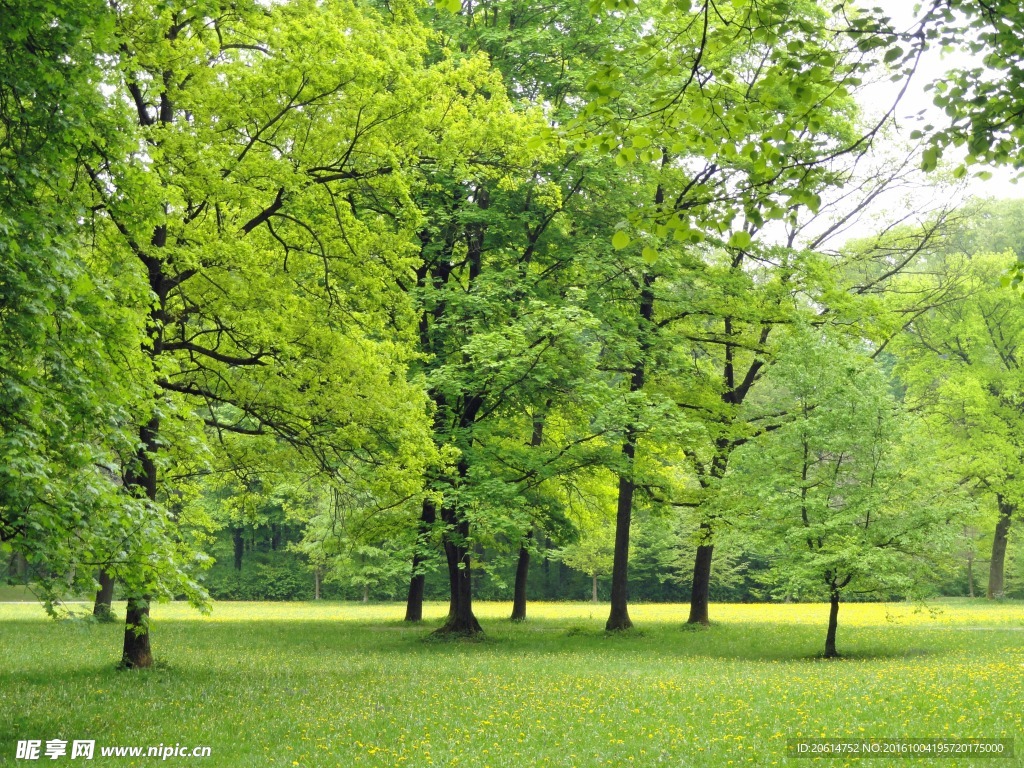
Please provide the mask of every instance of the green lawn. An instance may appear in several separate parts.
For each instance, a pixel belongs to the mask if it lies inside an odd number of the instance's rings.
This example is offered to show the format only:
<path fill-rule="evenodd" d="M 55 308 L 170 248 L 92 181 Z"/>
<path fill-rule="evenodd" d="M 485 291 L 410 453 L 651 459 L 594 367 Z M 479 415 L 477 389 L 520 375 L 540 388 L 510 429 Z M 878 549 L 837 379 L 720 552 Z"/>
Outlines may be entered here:
<path fill-rule="evenodd" d="M 38 598 L 29 588 L 23 585 L 14 585 L 0 584 L 0 602 L 37 602 Z"/>
<path fill-rule="evenodd" d="M 1024 756 L 1024 605 L 953 601 L 936 604 L 937 614 L 904 605 L 843 605 L 838 646 L 847 657 L 833 662 L 815 658 L 822 648 L 826 605 L 712 605 L 713 627 L 696 631 L 683 630 L 684 606 L 647 604 L 630 609 L 639 631 L 609 638 L 602 630 L 607 607 L 584 604 L 532 604 L 530 622 L 515 626 L 505 620 L 508 604 L 480 604 L 477 609 L 488 639 L 476 643 L 423 641 L 446 607 L 430 604 L 424 627 L 405 627 L 399 605 L 219 603 L 208 617 L 177 604 L 154 607 L 154 650 L 160 666 L 147 672 L 117 672 L 121 627 L 81 621 L 51 622 L 36 605 L 0 605 L 0 762 L 34 765 L 383 766 L 654 766 L 803 765 L 806 761 L 787 758 L 786 739 L 804 737 L 1017 738 L 1017 751 Z M 95 739 L 97 759 L 14 761 L 18 739 Z M 162 744 L 211 747 L 211 758 L 100 758 L 99 746 Z M 939 765 L 1023 765 L 1015 760 L 945 759 Z M 937 761 L 875 759 L 855 764 L 931 764 Z"/>

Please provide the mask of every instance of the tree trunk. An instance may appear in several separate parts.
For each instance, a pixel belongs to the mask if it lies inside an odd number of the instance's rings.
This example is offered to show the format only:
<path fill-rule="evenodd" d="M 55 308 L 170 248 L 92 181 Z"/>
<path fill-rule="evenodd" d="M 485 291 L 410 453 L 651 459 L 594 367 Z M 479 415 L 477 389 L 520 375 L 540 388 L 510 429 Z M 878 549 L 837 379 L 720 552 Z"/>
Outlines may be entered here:
<path fill-rule="evenodd" d="M 618 497 L 611 591 L 611 610 L 605 629 L 611 631 L 625 630 L 633 626 L 628 614 L 628 562 L 631 518 L 635 488 L 634 477 L 634 465 L 637 437 L 635 424 L 629 424 L 626 429 L 624 442 L 621 451 L 625 461 L 625 471 L 619 473 Z M 639 307 L 640 323 L 638 328 L 640 341 L 637 357 L 633 365 L 629 388 L 630 393 L 641 392 L 645 386 L 647 356 L 650 349 L 654 303 L 654 276 L 645 271 L 640 296 Z M 659 184 L 655 201 L 660 205 L 664 192 Z"/>
<path fill-rule="evenodd" d="M 450 591 L 450 604 L 448 616 L 444 624 L 434 633 L 440 635 L 459 635 L 470 636 L 481 634 L 482 629 L 472 611 L 472 575 L 470 551 L 467 545 L 469 537 L 469 522 L 465 520 L 454 521 L 455 510 L 442 507 L 442 520 L 452 521 L 453 532 L 446 533 L 444 544 L 449 573 Z"/>
<path fill-rule="evenodd" d="M 114 580 L 104 568 L 100 568 L 98 575 L 98 579 L 100 586 L 95 597 L 93 615 L 98 618 L 109 618 L 111 615 L 114 586 Z"/>
<path fill-rule="evenodd" d="M 513 606 L 511 617 L 511 621 L 522 621 L 526 620 L 527 596 L 527 581 L 529 568 L 530 554 L 527 544 L 525 542 L 520 549 L 515 578 Z M 526 535 L 527 543 L 532 537 L 532 530 Z"/>
<path fill-rule="evenodd" d="M 314 600 L 320 600 L 321 573 L 319 568 L 314 568 Z"/>
<path fill-rule="evenodd" d="M 482 629 L 472 611 L 472 575 L 470 545 L 470 522 L 456 508 L 453 501 L 446 499 L 441 508 L 441 519 L 445 526 L 443 542 L 449 574 L 450 594 L 449 614 L 445 622 L 434 634 L 440 635 L 454 635 L 471 636 L 481 634 Z M 458 465 L 459 476 L 464 479 L 468 473 L 468 465 L 463 458 Z M 461 422 L 463 428 L 472 422 L 472 418 L 464 412 Z"/>
<path fill-rule="evenodd" d="M 836 635 L 838 619 L 840 592 L 834 588 L 830 595 L 830 605 L 829 620 L 826 638 L 825 649 L 825 658 L 838 658 L 838 654 L 836 648 Z"/>
<path fill-rule="evenodd" d="M 282 537 L 280 525 L 275 524 L 271 524 L 271 537 L 270 542 L 272 551 L 278 550 L 280 546 Z"/>
<path fill-rule="evenodd" d="M 363 588 L 363 592 L 362 601 L 364 603 L 369 603 L 369 585 L 365 584 Z"/>
<path fill-rule="evenodd" d="M 522 621 L 526 620 L 527 586 L 530 557 L 529 546 L 532 542 L 533 532 L 532 528 L 526 532 L 525 541 L 521 544 L 515 577 L 513 607 L 511 621 Z M 552 402 L 549 398 L 542 412 L 534 413 L 530 444 L 531 448 L 538 448 L 543 443 L 544 425 L 544 414 L 550 407 Z"/>
<path fill-rule="evenodd" d="M 592 574 L 592 603 L 598 603 L 598 578 L 597 574 Z"/>
<path fill-rule="evenodd" d="M 242 527 L 235 527 L 232 529 L 233 539 L 234 563 L 234 569 L 241 572 L 245 548 L 244 531 Z"/>
<path fill-rule="evenodd" d="M 122 666 L 131 669 L 151 667 L 153 660 L 150 646 L 149 625 L 149 595 L 136 594 L 127 595 L 128 604 L 126 618 L 122 658 Z M 140 492 L 153 503 L 157 501 L 157 473 L 156 456 L 159 449 L 159 439 L 160 423 L 159 416 L 155 415 L 139 431 L 141 445 L 136 455 L 134 463 L 125 474 L 125 486 L 128 491 Z M 160 339 L 154 337 L 154 345 Z"/>
<path fill-rule="evenodd" d="M 974 557 L 973 556 L 973 552 L 968 552 L 967 557 L 967 571 L 969 598 L 975 598 L 975 580 L 973 568 Z"/>
<path fill-rule="evenodd" d="M 996 495 L 999 509 L 999 516 L 993 540 L 989 579 L 987 594 L 988 599 L 995 599 L 1002 598 L 1004 594 L 1004 571 L 1008 532 L 1011 524 L 1012 516 L 1016 509 L 1016 505 L 1006 502 L 1002 495 Z"/>
<path fill-rule="evenodd" d="M 633 626 L 628 614 L 628 561 L 631 517 L 634 489 L 633 481 L 626 475 L 620 473 L 618 496 L 611 593 L 611 606 L 609 618 L 606 624 L 606 630 L 613 631 L 624 630 Z M 635 448 L 630 440 L 623 446 L 622 451 L 631 466 Z"/>
<path fill-rule="evenodd" d="M 423 573 L 414 573 L 411 579 L 407 599 L 407 603 L 406 612 L 404 620 L 408 622 L 420 622 L 422 619 L 422 613 L 425 584 L 425 577 Z M 418 556 L 414 555 L 413 565 L 414 569 L 418 567 Z"/>
<path fill-rule="evenodd" d="M 422 572 L 422 564 L 424 559 L 421 553 L 436 519 L 436 509 L 432 500 L 424 499 L 421 509 L 421 514 L 418 526 L 418 535 L 413 555 L 412 572 L 407 600 L 405 621 L 418 622 L 422 620 L 422 609 L 425 586 L 425 576 Z"/>
<path fill-rule="evenodd" d="M 709 594 L 711 569 L 714 547 L 712 543 L 698 544 L 695 558 L 691 592 L 690 612 L 687 623 L 709 625 Z M 704 541 L 707 541 L 711 530 L 708 524 L 702 522 L 701 527 L 704 534 Z"/>
<path fill-rule="evenodd" d="M 144 598 L 130 598 L 128 602 L 122 659 L 122 667 L 129 669 L 149 668 L 154 663 L 150 647 L 149 624 L 150 609 L 148 600 Z"/>

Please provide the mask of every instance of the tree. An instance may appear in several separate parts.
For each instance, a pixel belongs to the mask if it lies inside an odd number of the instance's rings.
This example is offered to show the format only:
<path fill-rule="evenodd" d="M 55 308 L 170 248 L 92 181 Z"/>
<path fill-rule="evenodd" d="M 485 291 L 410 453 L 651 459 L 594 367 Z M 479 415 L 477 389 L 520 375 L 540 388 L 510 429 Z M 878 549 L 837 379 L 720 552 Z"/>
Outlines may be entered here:
<path fill-rule="evenodd" d="M 1024 457 L 1020 397 L 1023 384 L 1017 350 L 1024 336 L 1024 315 L 1017 296 L 998 282 L 1013 262 L 1013 256 L 978 253 L 967 255 L 955 251 L 936 255 L 931 273 L 920 276 L 913 282 L 950 281 L 960 274 L 958 290 L 946 302 L 917 317 L 897 343 L 898 373 L 906 383 L 908 404 L 928 414 L 933 426 L 943 435 L 956 459 L 963 483 L 994 500 L 998 514 L 995 522 L 987 597 L 998 597 L 1004 592 L 1004 566 L 1008 532 L 1021 499 L 1020 463 Z"/>
<path fill-rule="evenodd" d="M 198 586 L 183 572 L 167 511 L 122 494 L 117 477 L 119 455 L 131 451 L 136 441 L 127 426 L 131 413 L 145 397 L 114 367 L 115 356 L 129 366 L 141 363 L 139 325 L 118 300 L 118 277 L 94 266 L 84 254 L 81 224 L 91 200 L 78 173 L 83 161 L 96 161 L 98 147 L 115 137 L 124 124 L 99 120 L 106 106 L 95 84 L 103 78 L 102 64 L 115 46 L 110 12 L 103 3 L 69 1 L 57 3 L 7 3 L 2 6 L 0 97 L 0 390 L 0 545 L 33 563 L 48 608 L 70 588 L 77 592 L 95 588 L 95 573 L 117 561 L 120 550 L 149 541 L 143 551 L 161 591 L 200 597 Z"/>
<path fill-rule="evenodd" d="M 773 559 L 770 575 L 780 594 L 787 597 L 826 596 L 830 604 L 824 656 L 837 657 L 836 635 L 840 600 L 848 592 L 884 596 L 919 592 L 939 566 L 948 563 L 961 525 L 956 522 L 962 508 L 955 482 L 942 467 L 936 445 L 926 433 L 927 425 L 901 409 L 881 371 L 867 358 L 811 332 L 793 338 L 772 371 L 774 391 L 761 407 L 788 409 L 795 417 L 759 442 L 756 449 L 739 448 L 722 503 L 734 502 L 744 513 L 740 524 Z"/>
<path fill-rule="evenodd" d="M 361 473 L 402 496 L 408 477 L 415 484 L 429 448 L 424 434 L 423 403 L 406 378 L 409 307 L 397 285 L 415 263 L 409 240 L 419 224 L 408 197 L 406 168 L 415 163 L 445 160 L 463 140 L 481 98 L 461 95 L 486 73 L 482 62 L 424 64 L 424 29 L 398 12 L 385 25 L 376 15 L 340 1 L 332 4 L 296 3 L 266 9 L 258 4 L 210 6 L 201 15 L 143 2 L 118 9 L 119 50 L 110 111 L 130 110 L 136 126 L 119 146 L 107 146 L 104 164 L 87 168 L 93 188 L 97 250 L 110 265 L 134 279 L 147 338 L 145 363 L 137 373 L 153 390 L 152 400 L 137 417 L 140 449 L 125 464 L 127 491 L 155 503 L 168 498 L 160 480 L 162 461 L 190 446 L 182 431 L 203 423 L 223 447 L 243 438 L 290 446 L 334 482 Z M 130 592 L 124 657 L 128 667 L 149 664 L 147 584 L 143 581 Z"/>
<path fill-rule="evenodd" d="M 766 345 L 773 326 L 788 321 L 778 311 L 790 281 L 799 284 L 800 257 L 786 258 L 757 242 L 767 224 L 779 220 L 794 222 L 802 209 L 818 211 L 823 190 L 846 179 L 839 159 L 857 157 L 867 150 L 880 124 L 859 132 L 853 128 L 851 91 L 872 59 L 853 52 L 828 15 L 813 3 L 739 2 L 727 10 L 713 3 L 670 5 L 652 13 L 634 55 L 607 62 L 591 85 L 592 97 L 585 116 L 600 128 L 588 130 L 579 144 L 615 154 L 616 162 L 645 177 L 646 192 L 634 195 L 633 209 L 619 224 L 612 245 L 638 257 L 628 276 L 632 284 L 635 348 L 619 369 L 629 371 L 629 396 L 671 388 L 674 376 L 687 377 L 685 360 L 694 344 L 693 363 L 708 345 L 722 349 L 717 408 L 705 397 L 695 402 L 677 398 L 690 419 L 703 419 L 710 435 L 711 450 L 692 451 L 694 469 L 708 487 L 724 473 L 731 448 L 741 439 L 726 413 L 742 402 L 771 355 Z M 608 629 L 629 627 L 627 604 L 629 525 L 638 479 L 632 469 L 643 436 L 636 426 L 651 421 L 639 408 L 624 433 L 616 561 Z M 703 539 L 695 557 L 691 621 L 706 622 L 714 532 L 712 520 L 703 520 Z M 746 289 L 756 283 L 749 273 L 776 261 L 789 262 L 773 275 L 763 317 L 754 316 Z M 729 298 L 709 310 L 697 297 L 710 288 L 712 295 Z M 671 502 L 700 506 L 692 497 Z"/>
<path fill-rule="evenodd" d="M 553 552 L 552 557 L 585 574 L 591 578 L 591 598 L 594 603 L 598 602 L 598 578 L 611 574 L 614 560 L 615 538 L 614 496 L 611 485 L 605 476 L 606 471 L 596 470 L 576 477 L 572 487 L 568 489 L 568 500 L 571 512 L 576 518 L 576 538 Z"/>
<path fill-rule="evenodd" d="M 471 610 L 473 545 L 514 541 L 525 577 L 532 537 L 547 523 L 546 504 L 524 505 L 522 498 L 540 499 L 544 482 L 578 464 L 576 447 L 594 438 L 585 429 L 538 433 L 535 418 L 558 418 L 566 407 L 577 412 L 580 399 L 593 400 L 594 385 L 586 382 L 595 355 L 594 322 L 578 284 L 583 281 L 577 262 L 611 250 L 608 229 L 595 241 L 588 235 L 605 224 L 580 214 L 599 205 L 590 195 L 595 176 L 604 184 L 611 160 L 594 158 L 539 139 L 552 133 L 546 122 L 559 123 L 577 111 L 591 52 L 609 50 L 622 31 L 597 24 L 582 1 L 555 8 L 531 2 L 466 7 L 465 14 L 432 16 L 451 47 L 436 53 L 461 58 L 485 50 L 504 79 L 494 78 L 491 90 L 492 123 L 504 138 L 453 166 L 437 165 L 415 197 L 425 219 L 420 236 L 422 265 L 409 292 L 417 304 L 424 377 L 431 402 L 435 445 L 450 462 L 427 478 L 433 492 L 422 504 L 419 539 L 425 544 L 439 538 L 445 551 L 451 592 L 449 618 L 440 632 L 471 635 L 481 630 Z M 423 587 L 416 554 L 406 616 L 418 619 Z M 520 577 L 519 606 L 525 603 L 525 581 Z"/>

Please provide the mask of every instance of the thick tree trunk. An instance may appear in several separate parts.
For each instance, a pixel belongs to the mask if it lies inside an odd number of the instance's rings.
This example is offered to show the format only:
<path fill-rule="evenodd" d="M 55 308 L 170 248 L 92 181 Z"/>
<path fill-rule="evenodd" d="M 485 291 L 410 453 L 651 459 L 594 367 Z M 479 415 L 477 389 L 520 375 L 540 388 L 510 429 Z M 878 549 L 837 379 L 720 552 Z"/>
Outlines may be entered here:
<path fill-rule="evenodd" d="M 832 589 L 830 596 L 830 607 L 828 628 L 826 636 L 825 653 L 825 658 L 835 658 L 839 655 L 836 649 L 836 634 L 838 622 L 838 615 L 840 594 L 838 590 Z"/>
<path fill-rule="evenodd" d="M 143 598 L 130 598 L 128 602 L 122 659 L 122 666 L 129 669 L 149 668 L 154 663 L 150 647 L 149 624 L 149 615 L 150 611 L 148 599 Z"/>
<path fill-rule="evenodd" d="M 445 622 L 434 634 L 440 635 L 452 635 L 471 636 L 482 634 L 482 629 L 472 610 L 473 583 L 471 561 L 470 522 L 455 508 L 454 503 L 446 499 L 440 509 L 441 519 L 445 526 L 443 542 L 449 574 L 450 596 L 449 614 Z M 460 419 L 460 425 L 464 428 L 473 422 L 477 408 L 483 403 L 478 399 L 473 407 L 468 406 Z M 458 465 L 459 477 L 466 478 L 469 466 L 463 458 Z"/>
<path fill-rule="evenodd" d="M 243 560 L 245 548 L 244 535 L 244 530 L 240 527 L 235 527 L 232 530 L 233 538 L 234 568 L 237 572 L 242 570 Z"/>
<path fill-rule="evenodd" d="M 687 623 L 709 625 L 709 595 L 711 571 L 714 545 L 710 543 L 698 545 L 695 558 L 691 592 L 690 611 Z M 710 527 L 706 524 L 701 524 L 704 542 L 709 539 Z"/>
<path fill-rule="evenodd" d="M 481 634 L 482 630 L 472 610 L 472 575 L 470 550 L 467 545 L 469 536 L 469 521 L 462 520 L 454 523 L 454 535 L 446 534 L 444 545 L 448 565 L 450 586 L 450 604 L 448 616 L 444 624 L 434 633 L 440 635 L 459 635 L 470 636 Z M 442 519 L 454 517 L 454 510 L 442 510 Z"/>
<path fill-rule="evenodd" d="M 995 599 L 1002 598 L 1004 594 L 1004 574 L 1007 540 L 1013 514 L 1016 510 L 1016 505 L 1006 502 L 1002 495 L 997 495 L 999 517 L 994 534 L 987 595 L 988 599 Z"/>
<path fill-rule="evenodd" d="M 149 595 L 129 594 L 122 656 L 122 666 L 131 669 L 147 668 L 152 665 L 153 659 L 150 647 L 149 624 Z M 142 492 L 149 501 L 155 502 L 157 497 L 157 468 L 155 458 L 159 449 L 158 439 L 160 428 L 159 416 L 154 415 L 140 430 L 140 448 L 135 458 L 135 462 L 125 474 L 125 486 L 129 491 Z"/>
<path fill-rule="evenodd" d="M 428 537 L 436 519 L 436 509 L 432 500 L 424 499 L 421 509 L 421 514 L 418 525 L 418 536 L 413 555 L 412 572 L 407 600 L 405 621 L 418 622 L 422 620 L 422 609 L 425 586 L 425 576 L 422 572 L 422 564 L 424 560 L 422 550 L 426 545 Z"/>
<path fill-rule="evenodd" d="M 362 603 L 369 603 L 369 586 L 364 584 L 363 590 Z"/>
<path fill-rule="evenodd" d="M 592 574 L 592 603 L 598 603 L 598 578 L 597 574 Z"/>
<path fill-rule="evenodd" d="M 109 618 L 111 614 L 113 593 L 114 591 L 114 579 L 104 568 L 100 568 L 98 575 L 98 579 L 100 586 L 95 597 L 93 615 L 98 618 Z"/>
<path fill-rule="evenodd" d="M 422 619 L 422 613 L 425 585 L 425 577 L 423 573 L 414 574 L 411 579 L 407 599 L 407 603 L 406 612 L 404 620 L 408 622 L 420 622 Z M 418 567 L 417 556 L 414 556 L 413 567 Z"/>
<path fill-rule="evenodd" d="M 314 571 L 314 600 L 320 600 L 321 574 L 320 569 L 316 568 Z"/>
<path fill-rule="evenodd" d="M 530 552 L 525 542 L 520 549 L 515 578 L 513 606 L 511 617 L 511 621 L 522 621 L 526 620 L 527 598 L 527 585 L 530 557 Z M 527 533 L 527 542 L 532 538 L 532 531 Z"/>

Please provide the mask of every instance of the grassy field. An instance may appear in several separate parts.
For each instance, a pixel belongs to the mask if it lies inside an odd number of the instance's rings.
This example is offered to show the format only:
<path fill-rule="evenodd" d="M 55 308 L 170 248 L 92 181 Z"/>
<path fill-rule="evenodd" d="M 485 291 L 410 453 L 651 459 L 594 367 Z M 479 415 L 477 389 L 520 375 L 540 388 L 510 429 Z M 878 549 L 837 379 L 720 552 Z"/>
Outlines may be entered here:
<path fill-rule="evenodd" d="M 477 612 L 488 634 L 482 643 L 424 641 L 446 606 L 429 604 L 424 626 L 406 627 L 399 605 L 219 603 L 208 617 L 179 604 L 155 606 L 153 636 L 158 668 L 143 672 L 116 672 L 121 627 L 74 620 L 52 623 L 36 605 L 0 605 L 0 764 L 48 764 L 260 766 L 655 766 L 804 765 L 807 761 L 788 757 L 788 738 L 1016 738 L 1018 756 L 1024 748 L 1024 605 L 949 600 L 923 612 L 906 605 L 844 605 L 840 614 L 839 661 L 821 661 L 826 605 L 713 605 L 710 629 L 686 631 L 683 605 L 643 605 L 630 608 L 639 631 L 608 637 L 602 630 L 606 607 L 586 604 L 532 604 L 525 625 L 507 622 L 508 604 L 479 604 Z M 17 739 L 93 739 L 97 745 L 96 759 L 15 761 Z M 99 746 L 174 745 L 210 746 L 210 758 L 101 758 Z M 1016 759 L 828 760 L 830 765 L 1023 765 Z"/>
<path fill-rule="evenodd" d="M 38 598 L 30 589 L 22 585 L 12 585 L 0 584 L 0 602 L 37 602 Z"/>

